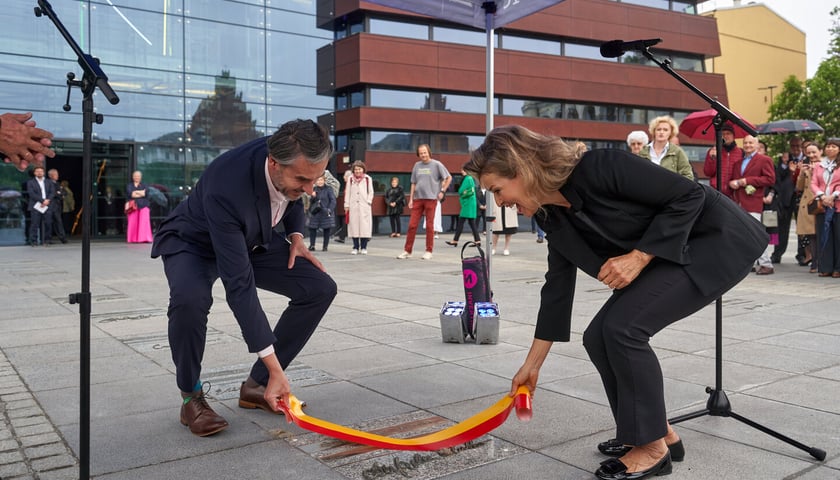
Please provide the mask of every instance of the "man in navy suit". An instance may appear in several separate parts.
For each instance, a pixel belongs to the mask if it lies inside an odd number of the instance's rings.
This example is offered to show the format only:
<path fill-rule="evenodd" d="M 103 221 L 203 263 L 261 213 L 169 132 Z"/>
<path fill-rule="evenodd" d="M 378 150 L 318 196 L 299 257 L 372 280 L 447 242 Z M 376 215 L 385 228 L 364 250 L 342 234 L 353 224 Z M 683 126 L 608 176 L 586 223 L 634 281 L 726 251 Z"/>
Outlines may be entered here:
<path fill-rule="evenodd" d="M 250 351 L 259 357 L 240 391 L 239 406 L 279 412 L 278 401 L 289 402 L 290 386 L 284 370 L 305 345 L 336 295 L 336 285 L 322 265 L 308 250 L 303 240 L 304 216 L 301 195 L 305 192 L 311 195 L 315 180 L 322 175 L 332 151 L 328 133 L 311 120 L 294 120 L 283 125 L 272 136 L 254 140 L 221 155 L 207 167 L 190 196 L 163 221 L 155 237 L 151 257 L 162 257 L 170 289 L 169 316 L 169 340 L 176 371 L 176 383 L 183 394 L 180 421 L 198 436 L 212 435 L 228 427 L 227 422 L 212 410 L 204 397 L 200 375 L 205 344 L 207 317 L 212 301 L 212 284 L 221 277 L 228 302 Z M 284 295 L 291 300 L 272 330 L 257 296 L 257 288 Z"/>
<path fill-rule="evenodd" d="M 33 170 L 34 177 L 27 181 L 26 189 L 28 196 L 28 208 L 30 212 L 30 218 L 29 241 L 30 245 L 34 247 L 38 245 L 39 231 L 43 232 L 41 239 L 41 243 L 45 246 L 49 245 L 51 239 L 52 227 L 51 217 L 48 213 L 49 206 L 55 194 L 55 184 L 50 180 L 45 177 L 45 172 L 44 168 L 40 166 L 36 166 Z M 41 231 L 41 226 L 42 220 L 44 229 Z"/>

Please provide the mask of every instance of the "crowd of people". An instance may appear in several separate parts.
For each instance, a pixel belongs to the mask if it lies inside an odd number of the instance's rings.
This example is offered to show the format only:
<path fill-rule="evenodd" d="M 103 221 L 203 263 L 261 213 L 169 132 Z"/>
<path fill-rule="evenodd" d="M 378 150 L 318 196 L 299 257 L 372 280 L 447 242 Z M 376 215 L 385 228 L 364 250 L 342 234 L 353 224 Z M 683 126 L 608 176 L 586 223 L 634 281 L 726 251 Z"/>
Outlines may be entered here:
<path fill-rule="evenodd" d="M 823 146 L 819 142 L 807 141 L 796 135 L 789 137 L 788 151 L 781 154 L 776 162 L 767 154 L 766 144 L 754 136 L 745 135 L 739 147 L 735 137 L 735 129 L 732 124 L 726 123 L 721 127 L 722 151 L 713 146 L 706 153 L 702 170 L 713 188 L 717 189 L 764 225 L 769 236 L 768 245 L 755 262 L 752 271 L 759 275 L 775 274 L 774 264 L 780 263 L 790 241 L 791 224 L 795 223 L 797 253 L 795 257 L 798 264 L 823 277 L 840 278 L 840 261 L 835 260 L 840 254 L 840 222 L 833 221 L 834 213 L 840 205 L 835 206 L 835 201 L 840 195 L 840 178 L 834 179 L 833 174 L 840 149 L 840 139 L 831 136 Z M 649 133 L 639 130 L 630 132 L 626 140 L 630 152 L 689 179 L 697 180 L 686 154 L 680 147 L 677 137 L 679 133 L 677 122 L 670 116 L 660 116 L 650 122 Z M 720 165 L 720 185 L 718 185 L 718 165 Z"/>

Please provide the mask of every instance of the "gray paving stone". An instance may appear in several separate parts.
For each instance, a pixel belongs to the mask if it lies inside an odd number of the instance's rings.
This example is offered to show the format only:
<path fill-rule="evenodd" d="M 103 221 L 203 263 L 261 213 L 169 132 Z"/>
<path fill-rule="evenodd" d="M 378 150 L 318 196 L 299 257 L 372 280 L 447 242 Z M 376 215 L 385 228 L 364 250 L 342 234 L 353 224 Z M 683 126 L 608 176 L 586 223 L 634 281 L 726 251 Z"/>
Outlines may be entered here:
<path fill-rule="evenodd" d="M 0 453 L 0 465 L 10 464 L 18 462 L 23 461 L 24 457 L 19 451 L 15 450 L 11 451 Z"/>
<path fill-rule="evenodd" d="M 28 473 L 28 469 L 26 465 L 20 461 L 16 463 L 6 464 L 4 465 L 0 464 L 0 478 L 13 478 L 24 475 Z"/>
<path fill-rule="evenodd" d="M 31 461 L 31 466 L 36 472 L 52 470 L 71 466 L 76 464 L 76 460 L 73 456 L 66 454 L 60 454 L 56 455 L 33 459 Z"/>
<path fill-rule="evenodd" d="M 453 421 L 467 418 L 499 400 L 531 344 L 545 266 L 545 247 L 514 237 L 514 256 L 493 258 L 493 288 L 502 313 L 499 345 L 444 344 L 440 339 L 438 311 L 443 302 L 463 295 L 457 251 L 437 248 L 432 262 L 394 260 L 402 243 L 376 239 L 377 245 L 365 259 L 349 257 L 348 249 L 319 255 L 339 285 L 339 297 L 289 373 L 294 393 L 309 403 L 306 414 L 348 425 L 366 424 L 406 415 L 431 414 Z M 92 473 L 98 479 L 182 478 L 200 471 L 205 479 L 297 477 L 303 480 L 352 478 L 351 460 L 325 464 L 314 452 L 335 442 L 285 422 L 285 417 L 237 407 L 237 383 L 255 358 L 247 352 L 219 281 L 215 286 L 204 372 L 218 384 L 210 404 L 232 424 L 226 431 L 209 438 L 195 438 L 180 423 L 164 313 L 168 294 L 160 260 L 149 259 L 149 245 L 94 244 L 91 413 Z M 840 324 L 832 314 L 840 309 L 840 284 L 824 284 L 785 258 L 772 279 L 750 276 L 724 297 L 724 383 L 734 411 L 830 453 L 825 463 L 731 418 L 702 416 L 676 425 L 687 446 L 687 459 L 668 477 L 674 480 L 720 478 L 840 478 L 840 453 L 837 448 L 840 414 L 833 399 L 840 397 Z M 24 461 L 9 464 L 21 478 L 76 478 L 78 443 L 78 310 L 67 303 L 67 292 L 78 289 L 78 257 L 44 259 L 25 248 L 0 248 L 0 286 L 11 304 L 0 315 L 0 405 L 28 413 L 15 418 L 15 427 L 37 426 L 47 419 L 55 431 L 15 439 L 6 420 L 0 422 L 0 448 L 44 461 L 36 475 Z M 573 314 L 571 342 L 553 345 L 534 399 L 534 419 L 526 424 L 512 416 L 491 435 L 526 452 L 498 458 L 450 474 L 452 465 L 423 473 L 429 478 L 472 479 L 588 479 L 601 460 L 594 444 L 614 436 L 614 427 L 600 380 L 581 344 L 581 334 L 610 293 L 600 283 L 580 273 Z M 656 335 L 653 342 L 665 374 L 666 405 L 671 416 L 705 407 L 705 387 L 714 383 L 714 309 L 712 305 Z M 271 319 L 281 314 L 288 299 L 262 291 L 258 295 Z M 45 316 L 36 324 L 27 317 L 32 304 L 45 304 Z M 72 462 L 65 468 L 49 463 L 50 459 Z M 379 452 L 380 458 L 397 458 L 390 452 Z M 131 275 L 120 266 L 132 262 Z M 297 378 L 295 368 L 311 372 Z M 52 272 L 48 281 L 38 269 Z"/>

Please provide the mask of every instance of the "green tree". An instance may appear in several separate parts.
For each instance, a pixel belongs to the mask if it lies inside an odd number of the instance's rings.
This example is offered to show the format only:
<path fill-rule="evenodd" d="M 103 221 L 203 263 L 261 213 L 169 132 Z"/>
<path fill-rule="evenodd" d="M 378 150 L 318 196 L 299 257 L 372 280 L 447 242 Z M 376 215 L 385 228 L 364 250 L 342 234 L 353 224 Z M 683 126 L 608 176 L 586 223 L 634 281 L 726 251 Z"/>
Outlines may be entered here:
<path fill-rule="evenodd" d="M 829 45 L 828 56 L 821 64 L 813 77 L 803 82 L 792 76 L 784 82 L 782 90 L 774 100 L 768 111 L 770 120 L 791 119 L 805 119 L 814 121 L 824 128 L 824 132 L 820 134 L 813 133 L 803 135 L 804 138 L 824 142 L 826 138 L 840 136 L 840 7 L 836 7 L 830 12 L 833 19 L 833 25 L 830 29 L 832 40 Z M 776 135 L 763 137 L 772 153 L 780 153 L 786 151 L 787 136 Z"/>

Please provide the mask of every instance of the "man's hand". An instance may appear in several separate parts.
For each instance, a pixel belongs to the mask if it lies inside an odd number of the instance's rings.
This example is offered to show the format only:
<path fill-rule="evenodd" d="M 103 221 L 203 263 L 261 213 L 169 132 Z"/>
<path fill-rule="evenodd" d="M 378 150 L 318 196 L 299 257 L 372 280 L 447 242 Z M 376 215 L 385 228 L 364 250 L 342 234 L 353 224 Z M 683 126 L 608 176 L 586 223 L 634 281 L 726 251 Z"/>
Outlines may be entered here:
<path fill-rule="evenodd" d="M 14 163 L 20 171 L 26 170 L 30 163 L 42 166 L 46 157 L 51 158 L 55 156 L 55 152 L 49 148 L 51 144 L 52 133 L 36 127 L 31 113 L 20 114 L 10 113 L 5 113 L 0 116 L 0 150 L 5 156 L 3 160 L 7 163 Z"/>
<path fill-rule="evenodd" d="M 326 273 L 326 270 L 322 263 L 313 255 L 309 251 L 304 242 L 302 235 L 294 234 L 288 236 L 290 243 L 290 252 L 288 265 L 288 269 L 293 269 L 296 257 L 300 256 L 308 260 L 317 268 Z"/>
<path fill-rule="evenodd" d="M 626 287 L 636 279 L 641 272 L 654 257 L 650 255 L 635 249 L 627 254 L 608 259 L 601 268 L 597 277 L 600 281 L 610 288 L 615 289 L 620 289 Z"/>
<path fill-rule="evenodd" d="M 279 402 L 282 402 L 287 406 L 291 405 L 289 397 L 291 391 L 289 382 L 275 354 L 273 353 L 262 359 L 269 371 L 269 379 L 264 394 L 264 398 L 269 406 L 275 411 L 280 411 Z"/>

